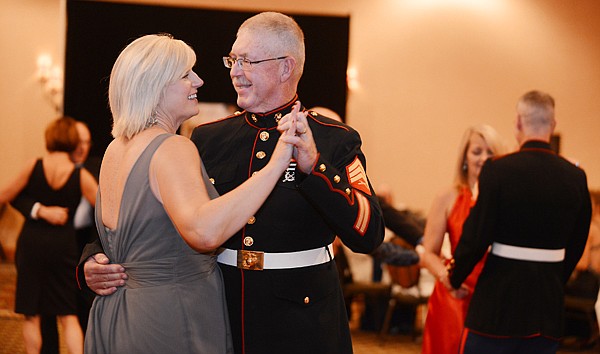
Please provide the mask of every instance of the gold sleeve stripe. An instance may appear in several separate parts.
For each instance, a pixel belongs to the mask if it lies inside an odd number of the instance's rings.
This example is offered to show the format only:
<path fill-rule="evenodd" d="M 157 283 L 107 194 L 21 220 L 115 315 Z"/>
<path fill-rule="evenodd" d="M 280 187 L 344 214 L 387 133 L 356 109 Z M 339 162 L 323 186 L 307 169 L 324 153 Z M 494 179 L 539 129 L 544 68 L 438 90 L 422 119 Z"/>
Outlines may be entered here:
<path fill-rule="evenodd" d="M 367 198 L 359 192 L 355 191 L 354 190 L 354 194 L 357 202 L 358 209 L 358 213 L 357 218 L 354 225 L 354 229 L 363 237 L 366 232 L 370 219 L 371 214 L 371 210 L 369 202 Z"/>
<path fill-rule="evenodd" d="M 367 178 L 366 173 L 364 169 L 360 160 L 356 156 L 354 160 L 350 165 L 349 164 L 346 168 L 348 179 L 353 188 L 357 189 L 363 192 L 368 195 L 371 195 L 371 191 L 369 187 Z"/>

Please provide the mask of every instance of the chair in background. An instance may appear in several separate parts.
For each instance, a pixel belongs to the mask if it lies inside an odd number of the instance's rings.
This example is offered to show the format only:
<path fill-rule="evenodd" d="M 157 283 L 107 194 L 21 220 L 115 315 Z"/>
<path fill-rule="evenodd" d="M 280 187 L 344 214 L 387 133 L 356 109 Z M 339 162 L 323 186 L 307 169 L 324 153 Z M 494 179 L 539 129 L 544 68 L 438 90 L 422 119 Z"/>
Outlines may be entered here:
<path fill-rule="evenodd" d="M 597 263 L 597 254 L 587 252 L 587 248 L 591 246 L 590 238 L 586 247 L 587 258 L 582 257 L 583 265 L 572 273 L 570 278 L 565 287 L 564 307 L 565 311 L 565 337 L 562 342 L 563 346 L 578 348 L 586 348 L 591 346 L 598 342 L 600 337 L 595 306 L 600 287 L 600 278 L 596 272 L 590 268 L 591 263 L 589 255 L 592 254 Z M 594 242 L 598 242 L 596 235 Z"/>
<path fill-rule="evenodd" d="M 387 265 L 387 269 L 390 275 L 393 285 L 391 294 L 381 330 L 379 335 L 383 340 L 389 334 L 393 316 L 395 311 L 401 307 L 409 308 L 414 315 L 414 319 L 410 330 L 410 334 L 414 342 L 418 338 L 422 331 L 429 296 L 423 294 L 420 282 L 420 269 L 418 265 L 406 266 L 395 266 Z"/>
<path fill-rule="evenodd" d="M 381 323 L 384 316 L 385 309 L 377 305 L 381 303 L 385 304 L 390 298 L 392 285 L 378 282 L 374 282 L 354 281 L 352 272 L 343 247 L 339 245 L 334 248 L 335 256 L 335 260 L 341 284 L 347 311 L 348 318 L 352 320 L 352 304 L 359 301 L 364 305 L 368 304 L 370 309 L 368 322 L 371 322 L 370 327 L 374 327 L 378 332 L 381 327 Z"/>
<path fill-rule="evenodd" d="M 595 305 L 596 299 L 589 298 L 570 295 L 566 295 L 564 300 L 565 310 L 565 319 L 568 321 L 573 321 L 581 323 L 587 328 L 589 335 L 585 336 L 584 340 L 576 345 L 582 348 L 587 348 L 592 346 L 600 340 L 599 328 L 595 310 Z"/>

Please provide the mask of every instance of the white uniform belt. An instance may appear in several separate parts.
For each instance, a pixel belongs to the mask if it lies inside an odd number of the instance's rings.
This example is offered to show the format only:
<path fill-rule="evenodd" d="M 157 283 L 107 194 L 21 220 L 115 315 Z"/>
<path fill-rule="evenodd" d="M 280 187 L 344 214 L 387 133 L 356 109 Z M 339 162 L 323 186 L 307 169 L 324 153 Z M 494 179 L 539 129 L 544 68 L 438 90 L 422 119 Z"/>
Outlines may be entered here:
<path fill-rule="evenodd" d="M 565 254 L 565 249 L 543 249 L 531 248 L 508 245 L 496 242 L 493 243 L 491 253 L 500 257 L 519 260 L 541 262 L 559 262 L 564 260 Z"/>
<path fill-rule="evenodd" d="M 282 269 L 297 268 L 317 265 L 325 263 L 333 259 L 333 244 L 313 249 L 294 252 L 270 253 L 256 251 L 240 250 L 235 250 L 224 248 L 219 249 L 217 261 L 220 263 L 248 270 L 277 269 Z"/>

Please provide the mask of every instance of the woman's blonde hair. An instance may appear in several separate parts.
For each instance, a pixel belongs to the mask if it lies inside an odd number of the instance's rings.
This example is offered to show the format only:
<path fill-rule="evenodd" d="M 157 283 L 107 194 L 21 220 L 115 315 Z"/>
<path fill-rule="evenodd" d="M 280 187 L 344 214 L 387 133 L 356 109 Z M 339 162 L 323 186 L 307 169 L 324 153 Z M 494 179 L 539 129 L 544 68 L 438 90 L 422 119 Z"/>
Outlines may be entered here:
<path fill-rule="evenodd" d="M 187 71 L 191 70 L 196 60 L 196 56 L 192 48 L 183 41 L 175 39 L 170 35 L 166 34 L 146 35 L 133 41 L 121 52 L 112 69 L 109 86 L 109 103 L 113 118 L 113 125 L 112 134 L 114 138 L 123 137 L 130 138 L 150 126 L 154 121 L 155 110 L 163 96 L 165 87 L 183 77 Z"/>
<path fill-rule="evenodd" d="M 464 133 L 459 148 L 459 152 L 455 172 L 454 186 L 458 189 L 469 186 L 468 181 L 468 171 L 466 167 L 466 158 L 471 136 L 477 134 L 482 137 L 491 150 L 494 156 L 502 155 L 506 153 L 506 146 L 501 138 L 494 128 L 486 124 L 479 124 L 468 128 Z"/>

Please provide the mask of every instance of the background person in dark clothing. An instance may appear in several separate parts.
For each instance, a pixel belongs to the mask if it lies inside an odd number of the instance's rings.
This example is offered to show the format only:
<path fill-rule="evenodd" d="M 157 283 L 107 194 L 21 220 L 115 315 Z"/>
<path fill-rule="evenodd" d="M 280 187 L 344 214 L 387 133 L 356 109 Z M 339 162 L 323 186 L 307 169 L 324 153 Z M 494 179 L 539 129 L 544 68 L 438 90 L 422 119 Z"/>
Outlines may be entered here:
<path fill-rule="evenodd" d="M 27 218 L 40 218 L 52 223 L 62 223 L 67 221 L 68 211 L 60 206 L 45 206 L 29 196 L 21 193 L 11 204 L 22 214 Z M 98 157 L 88 158 L 92 143 L 90 130 L 85 123 L 78 120 L 75 124 L 79 137 L 79 142 L 76 149 L 70 153 L 70 158 L 76 165 L 86 168 L 97 181 L 99 173 L 100 161 Z M 73 219 L 75 228 L 79 255 L 81 253 L 85 245 L 98 236 L 93 219 L 93 208 L 83 196 Z M 60 354 L 59 337 L 56 316 L 41 315 L 42 348 L 40 354 Z M 78 318 L 84 334 L 86 330 L 89 312 L 94 296 L 92 292 L 81 292 L 78 301 Z"/>
<path fill-rule="evenodd" d="M 552 151 L 549 142 L 556 124 L 554 116 L 554 99 L 544 92 L 531 91 L 522 96 L 517 104 L 516 137 L 521 147 L 518 152 L 490 160 L 484 165 L 479 178 L 479 197 L 463 227 L 463 233 L 454 254 L 455 266 L 449 278 L 448 288 L 458 289 L 476 264 L 491 246 L 491 250 L 475 289 L 466 320 L 462 347 L 463 353 L 556 353 L 563 329 L 564 287 L 583 252 L 587 240 L 591 213 L 591 203 L 584 171 Z"/>

